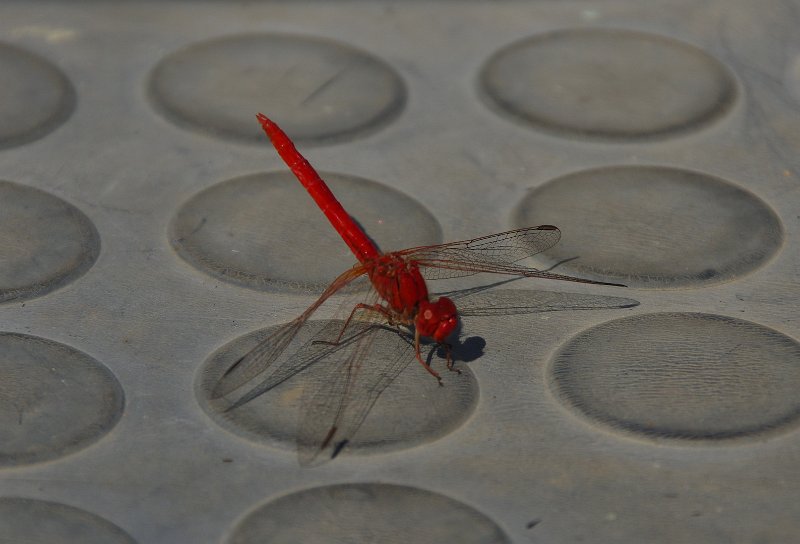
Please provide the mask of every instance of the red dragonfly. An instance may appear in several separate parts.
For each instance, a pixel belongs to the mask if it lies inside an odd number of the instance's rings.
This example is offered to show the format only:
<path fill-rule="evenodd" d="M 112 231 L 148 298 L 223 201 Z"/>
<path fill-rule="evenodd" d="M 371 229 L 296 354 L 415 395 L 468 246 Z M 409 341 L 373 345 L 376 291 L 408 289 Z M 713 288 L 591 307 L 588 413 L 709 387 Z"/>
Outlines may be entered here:
<path fill-rule="evenodd" d="M 377 397 L 406 364 L 390 362 L 391 368 L 363 370 L 376 332 L 391 330 L 413 345 L 416 359 L 428 373 L 442 384 L 440 376 L 421 355 L 421 340 L 428 337 L 444 349 L 448 369 L 455 371 L 448 338 L 459 326 L 459 314 L 453 301 L 445 296 L 431 301 L 425 280 L 461 277 L 483 272 L 625 287 L 621 284 L 601 282 L 543 271 L 516 263 L 553 246 L 560 240 L 560 229 L 549 224 L 509 231 L 469 240 L 382 253 L 344 209 L 319 175 L 278 125 L 259 112 L 257 119 L 280 156 L 317 204 L 358 260 L 357 264 L 337 277 L 315 302 L 297 318 L 279 328 L 226 370 L 212 391 L 212 398 L 231 398 L 230 410 L 242 406 L 314 363 L 328 359 L 341 367 L 341 375 L 322 386 L 329 389 L 309 398 L 297 438 L 301 463 L 308 464 L 328 449 L 334 458 L 358 429 Z M 315 311 L 333 295 L 364 276 L 372 286 L 361 303 L 356 304 L 343 324 L 337 321 L 315 336 L 315 340 L 288 357 L 281 356 Z M 360 377 L 370 383 L 353 386 Z"/>

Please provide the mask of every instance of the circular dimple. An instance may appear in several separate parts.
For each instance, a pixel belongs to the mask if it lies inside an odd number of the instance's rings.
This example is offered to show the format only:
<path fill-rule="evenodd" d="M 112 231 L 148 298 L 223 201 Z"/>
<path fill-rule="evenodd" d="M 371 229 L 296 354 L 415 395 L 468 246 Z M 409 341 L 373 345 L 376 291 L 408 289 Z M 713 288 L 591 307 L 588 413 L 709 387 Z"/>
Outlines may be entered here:
<path fill-rule="evenodd" d="M 550 367 L 550 384 L 557 397 L 592 420 L 618 430 L 645 437 L 664 439 L 714 440 L 752 436 L 778 429 L 785 430 L 796 424 L 800 411 L 800 344 L 776 331 L 754 323 L 723 316 L 694 313 L 660 313 L 623 318 L 605 323 L 578 334 L 558 351 Z"/>
<path fill-rule="evenodd" d="M 22 465 L 53 459 L 84 448 L 98 440 L 116 424 L 123 410 L 124 398 L 121 387 L 109 370 L 86 354 L 65 345 L 37 337 L 11 333 L 0 333 L 0 441 L 0 466 Z"/>
<path fill-rule="evenodd" d="M 664 37 L 631 31 L 602 29 L 580 29 L 559 31 L 528 38 L 510 45 L 498 52 L 487 63 L 479 76 L 483 94 L 491 106 L 516 120 L 522 120 L 538 128 L 578 136 L 620 140 L 657 136 L 694 129 L 726 113 L 736 97 L 736 85 L 728 70 L 712 57 L 689 45 Z"/>
<path fill-rule="evenodd" d="M 345 322 L 341 320 L 309 321 L 269 370 L 295 368 L 294 372 L 275 371 L 284 381 L 259 397 L 231 410 L 230 405 L 261 381 L 256 379 L 229 398 L 212 399 L 212 391 L 225 371 L 236 361 L 275 331 L 276 327 L 256 331 L 235 340 L 211 355 L 203 366 L 196 385 L 196 394 L 202 406 L 219 425 L 250 440 L 293 449 L 298 445 L 301 463 L 310 464 L 318 454 L 339 410 L 343 410 L 335 440 L 348 440 L 344 453 L 368 454 L 405 449 L 437 439 L 460 427 L 474 410 L 478 396 L 477 382 L 468 368 L 460 366 L 461 373 L 448 372 L 440 359 L 434 357 L 432 365 L 442 373 L 443 387 L 414 359 L 413 336 L 401 336 L 387 327 L 370 329 L 366 334 L 366 343 L 352 351 L 347 345 L 340 351 L 327 344 L 311 343 L 318 340 L 335 341 Z M 363 324 L 352 321 L 343 339 L 358 338 Z M 349 383 L 346 410 L 340 404 L 345 383 Z M 367 349 L 362 361 L 347 355 Z M 345 379 L 353 372 L 351 382 Z M 427 351 L 423 345 L 423 358 Z"/>
<path fill-rule="evenodd" d="M 65 75 L 45 59 L 13 46 L 0 43 L 0 72 L 3 76 L 0 88 L 0 149 L 22 144 L 36 139 L 51 131 L 69 117 L 74 108 L 75 96 L 73 89 Z"/>
<path fill-rule="evenodd" d="M 83 544 L 134 544 L 134 540 L 117 526 L 95 515 L 77 508 L 54 502 L 12 497 L 0 497 L 0 542 L 17 543 L 33 543 L 66 544 L 79 542 Z"/>
<path fill-rule="evenodd" d="M 484 514 L 454 499 L 423 489 L 397 485 L 373 483 L 331 485 L 307 489 L 277 498 L 252 511 L 238 523 L 227 542 L 231 544 L 249 544 L 268 540 L 274 544 L 302 542 L 307 544 L 337 542 L 357 544 L 379 542 L 397 542 L 400 534 L 403 541 L 426 543 L 502 544 L 511 542 L 500 527 Z"/>
<path fill-rule="evenodd" d="M 58 198 L 41 191 L 6 181 L 0 180 L 0 270 L 0 302 L 35 297 L 67 284 L 80 276 L 90 268 L 98 256 L 100 248 L 99 235 L 90 220 L 76 208 Z"/>
<path fill-rule="evenodd" d="M 256 34 L 227 37 L 193 45 L 168 56 L 157 65 L 150 78 L 150 94 L 155 104 L 175 122 L 228 138 L 263 143 L 264 136 L 254 118 L 255 113 L 261 111 L 277 118 L 283 128 L 295 141 L 304 142 L 338 139 L 385 123 L 402 109 L 406 96 L 404 84 L 394 70 L 372 55 L 340 43 L 307 37 L 287 35 Z"/>
<path fill-rule="evenodd" d="M 752 194 L 719 178 L 700 173 L 670 168 L 630 166 L 604 168 L 579 172 L 555 179 L 532 191 L 521 201 L 514 214 L 513 223 L 520 227 L 548 223 L 557 225 L 562 231 L 561 242 L 545 254 L 550 263 L 566 262 L 558 269 L 598 280 L 621 282 L 633 287 L 696 287 L 730 280 L 750 272 L 764 264 L 781 247 L 783 235 L 779 220 L 768 205 Z"/>
<path fill-rule="evenodd" d="M 305 190 L 290 173 L 281 172 L 240 177 L 217 184 L 195 195 L 181 207 L 171 224 L 169 235 L 173 246 L 181 257 L 197 268 L 215 277 L 253 289 L 281 288 L 320 289 L 354 264 L 357 260 Z M 356 177 L 324 173 L 326 180 L 345 208 L 385 252 L 441 242 L 441 230 L 437 222 L 418 202 L 385 186 Z"/>

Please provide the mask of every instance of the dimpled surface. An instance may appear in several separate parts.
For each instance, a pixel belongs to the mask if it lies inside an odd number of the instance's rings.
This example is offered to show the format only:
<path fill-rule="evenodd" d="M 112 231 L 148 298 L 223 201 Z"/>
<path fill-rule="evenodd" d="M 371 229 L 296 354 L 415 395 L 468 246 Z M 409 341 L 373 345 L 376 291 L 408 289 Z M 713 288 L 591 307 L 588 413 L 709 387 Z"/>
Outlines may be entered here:
<path fill-rule="evenodd" d="M 788 544 L 800 535 L 800 403 L 800 220 L 800 120 L 800 12 L 794 2 L 745 0 L 698 2 L 360 2 L 8 2 L 0 21 L 0 541 L 237 544 L 256 542 L 474 542 Z M 414 359 L 413 334 L 371 330 L 360 320 L 381 317 L 361 309 L 347 330 L 369 335 L 365 352 L 313 341 L 334 341 L 357 302 L 375 303 L 363 278 L 329 300 L 274 364 L 287 379 L 242 407 L 214 394 L 219 379 L 237 358 L 302 313 L 330 282 L 356 261 L 272 148 L 254 116 L 260 111 L 278 123 L 325 179 L 354 220 L 385 252 L 480 237 L 545 224 L 537 255 L 510 264 L 625 285 L 629 288 L 428 270 L 430 293 L 447 292 L 463 318 L 452 348 L 458 373 L 446 370 L 443 350 L 424 343 L 421 356 L 443 375 L 443 387 Z M 344 421 L 348 438 L 335 459 L 309 459 L 334 421 Z M 484 255 L 526 256 L 514 235 Z M 478 243 L 454 246 L 448 255 L 467 255 Z"/>

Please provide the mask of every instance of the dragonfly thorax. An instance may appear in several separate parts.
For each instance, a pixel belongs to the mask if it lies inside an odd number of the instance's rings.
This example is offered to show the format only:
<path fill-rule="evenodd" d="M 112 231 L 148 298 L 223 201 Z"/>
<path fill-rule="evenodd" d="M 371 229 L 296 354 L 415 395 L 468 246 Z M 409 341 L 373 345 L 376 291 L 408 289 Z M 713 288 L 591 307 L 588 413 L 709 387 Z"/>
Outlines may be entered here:
<path fill-rule="evenodd" d="M 413 313 L 420 303 L 428 301 L 428 293 L 426 284 L 415 262 L 408 262 L 398 255 L 390 253 L 382 255 L 370 263 L 366 263 L 370 280 L 378 293 L 387 303 L 392 310 L 403 320 L 411 320 Z"/>

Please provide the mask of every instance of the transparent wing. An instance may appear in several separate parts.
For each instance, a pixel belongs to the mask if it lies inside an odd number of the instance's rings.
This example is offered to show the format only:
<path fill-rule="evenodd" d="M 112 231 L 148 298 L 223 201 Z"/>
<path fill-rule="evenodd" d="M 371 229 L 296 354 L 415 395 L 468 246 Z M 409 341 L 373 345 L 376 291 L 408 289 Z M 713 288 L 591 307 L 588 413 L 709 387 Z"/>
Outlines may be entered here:
<path fill-rule="evenodd" d="M 514 230 L 473 239 L 433 246 L 418 247 L 395 252 L 405 259 L 416 263 L 426 279 L 434 280 L 467 276 L 483 272 L 545 278 L 584 283 L 621 286 L 621 284 L 601 282 L 543 271 L 530 267 L 514 264 L 523 259 L 538 254 L 554 246 L 560 239 L 560 229 L 551 225 L 542 225 Z"/>
<path fill-rule="evenodd" d="M 291 358 L 275 368 L 271 368 L 314 312 L 337 291 L 365 273 L 364 267 L 355 267 L 340 275 L 311 306 L 298 317 L 277 330 L 229 367 L 212 390 L 211 398 L 216 399 L 229 396 L 244 386 L 250 384 L 249 388 L 227 410 L 232 410 L 255 398 L 308 366 L 311 362 L 296 358 Z M 250 383 L 260 377 L 263 379 L 255 383 Z"/>
<path fill-rule="evenodd" d="M 278 329 L 230 367 L 219 381 L 212 393 L 212 398 L 227 397 L 230 403 L 225 410 L 233 410 L 261 396 L 283 382 L 302 372 L 303 395 L 297 436 L 298 456 L 302 466 L 331 460 L 352 439 L 382 392 L 413 359 L 413 341 L 408 334 L 385 324 L 385 314 L 362 309 L 353 313 L 348 322 L 354 304 L 343 305 L 341 318 L 325 322 L 299 349 L 286 350 L 304 327 L 317 326 L 319 322 L 309 323 L 310 316 L 331 294 L 363 277 L 360 267 L 340 276 L 322 296 L 298 318 Z M 365 296 L 358 297 L 367 307 L 378 303 L 378 294 L 372 288 Z"/>
<path fill-rule="evenodd" d="M 470 316 L 500 316 L 529 314 L 560 311 L 567 311 L 628 308 L 638 306 L 639 302 L 633 299 L 581 293 L 572 293 L 541 291 L 517 290 L 505 290 L 501 289 L 475 293 L 466 293 L 462 298 L 457 295 L 447 294 L 458 302 L 459 315 L 463 317 Z"/>
<path fill-rule="evenodd" d="M 375 322 L 363 321 L 348 326 L 347 335 L 336 347 L 325 354 L 324 365 L 318 365 L 314 381 L 305 383 L 297 441 L 299 462 L 304 466 L 323 463 L 335 457 L 356 433 L 380 395 L 413 359 L 411 352 L 413 344 L 410 336 L 393 327 Z M 342 322 L 334 321 L 327 326 L 327 334 L 334 334 L 341 328 Z"/>
<path fill-rule="evenodd" d="M 424 267 L 423 274 L 426 279 L 440 279 L 464 276 L 511 266 L 522 259 L 535 255 L 554 246 L 560 240 L 560 230 L 556 227 L 549 225 L 532 227 L 499 233 L 474 239 L 454 242 L 433 246 L 413 248 L 399 252 L 407 258 L 414 260 L 419 266 Z"/>

